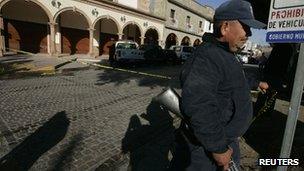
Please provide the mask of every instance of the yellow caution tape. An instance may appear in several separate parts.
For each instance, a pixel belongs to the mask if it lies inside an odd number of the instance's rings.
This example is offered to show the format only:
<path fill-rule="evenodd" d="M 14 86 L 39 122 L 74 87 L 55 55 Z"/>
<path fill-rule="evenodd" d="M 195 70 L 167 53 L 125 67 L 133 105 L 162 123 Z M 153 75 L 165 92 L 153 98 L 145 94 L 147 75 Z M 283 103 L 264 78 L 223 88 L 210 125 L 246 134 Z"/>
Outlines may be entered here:
<path fill-rule="evenodd" d="M 102 68 L 114 70 L 125 72 L 136 74 L 152 77 L 154 77 L 158 78 L 171 80 L 172 78 L 167 76 L 157 75 L 158 74 L 153 74 L 142 72 L 141 72 L 130 70 L 119 68 L 107 66 L 94 63 L 92 64 L 84 62 L 78 61 L 79 62 L 87 65 L 91 65 L 96 66 Z"/>

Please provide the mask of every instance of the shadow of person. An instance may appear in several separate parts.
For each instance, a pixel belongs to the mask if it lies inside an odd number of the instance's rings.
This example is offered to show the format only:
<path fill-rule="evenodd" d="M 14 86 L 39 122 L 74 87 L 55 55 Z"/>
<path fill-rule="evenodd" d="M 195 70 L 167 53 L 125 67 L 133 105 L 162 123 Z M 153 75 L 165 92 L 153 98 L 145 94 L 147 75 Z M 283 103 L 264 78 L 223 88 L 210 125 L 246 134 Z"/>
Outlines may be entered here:
<path fill-rule="evenodd" d="M 23 142 L 13 149 L 6 155 L 0 159 L 0 170 L 29 170 L 31 167 L 39 157 L 50 149 L 63 139 L 67 131 L 70 122 L 67 117 L 65 111 L 63 111 L 56 114 L 50 119 L 42 126 L 36 131 L 25 139 Z"/>
<path fill-rule="evenodd" d="M 82 133 L 81 133 L 74 135 L 71 139 L 71 140 L 68 144 L 67 148 L 66 148 L 59 153 L 59 157 L 57 158 L 55 163 L 53 169 L 50 169 L 55 171 L 60 170 L 71 170 L 69 169 L 70 163 L 71 163 L 73 159 L 72 157 L 74 153 L 76 147 L 79 146 L 80 146 L 80 142 L 83 140 L 83 136 Z"/>
<path fill-rule="evenodd" d="M 182 121 L 180 128 L 178 128 L 175 132 L 175 136 L 174 149 L 172 153 L 172 159 L 170 162 L 169 169 L 168 167 L 167 171 L 184 171 L 190 165 L 191 161 L 191 150 L 189 146 L 189 142 L 187 141 L 182 133 L 182 130 L 185 125 Z"/>
<path fill-rule="evenodd" d="M 167 110 L 160 107 L 159 103 L 152 101 L 147 108 L 147 114 L 141 114 L 141 117 L 149 121 L 149 125 L 143 125 L 137 115 L 133 115 L 130 119 L 130 122 L 125 136 L 122 141 L 122 152 L 126 154 L 126 153 L 130 152 L 130 157 L 129 170 L 136 171 L 145 171 L 149 170 L 154 171 L 159 171 L 166 170 L 169 164 L 169 159 L 168 157 L 170 149 L 173 147 L 174 138 L 174 134 L 173 119 Z"/>

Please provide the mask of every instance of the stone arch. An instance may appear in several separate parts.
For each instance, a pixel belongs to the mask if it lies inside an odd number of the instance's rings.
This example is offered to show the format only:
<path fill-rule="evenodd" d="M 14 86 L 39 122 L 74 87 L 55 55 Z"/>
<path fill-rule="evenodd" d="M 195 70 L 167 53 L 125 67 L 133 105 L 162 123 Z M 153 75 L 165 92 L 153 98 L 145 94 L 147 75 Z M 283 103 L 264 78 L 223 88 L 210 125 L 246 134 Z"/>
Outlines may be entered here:
<path fill-rule="evenodd" d="M 167 38 L 166 36 L 165 48 L 168 49 L 172 46 L 174 45 L 178 45 L 178 38 L 176 34 L 175 33 L 172 33 L 168 34 Z"/>
<path fill-rule="evenodd" d="M 40 2 L 36 0 L 32 0 L 29 2 L 33 2 L 34 3 L 44 10 L 44 11 L 48 17 L 49 18 L 49 22 L 53 22 L 52 14 L 51 13 L 47 7 L 46 7 Z M 14 1 L 16 0 L 5 0 L 1 2 L 0 3 L 0 11 L 1 11 L 4 5 L 9 2 Z"/>
<path fill-rule="evenodd" d="M 142 35 L 143 31 L 141 27 L 137 22 L 133 21 L 129 21 L 127 22 L 122 26 L 121 31 L 123 31 L 125 27 L 131 24 L 135 25 L 139 28 L 140 34 L 141 35 Z"/>
<path fill-rule="evenodd" d="M 110 47 L 114 44 L 113 43 L 119 39 L 118 33 L 122 32 L 119 24 L 115 18 L 111 17 L 108 15 L 104 15 L 99 17 L 93 22 L 93 28 L 95 29 L 94 34 L 94 39 L 93 37 L 95 43 L 93 44 L 97 45 L 98 43 L 98 47 L 99 48 L 95 47 L 95 53 L 99 55 L 108 55 L 110 51 Z"/>
<path fill-rule="evenodd" d="M 201 41 L 200 39 L 196 39 L 193 44 L 194 47 L 200 45 Z"/>
<path fill-rule="evenodd" d="M 159 39 L 160 35 L 158 30 L 154 27 L 150 27 L 145 31 L 144 38 L 145 36 L 144 43 L 145 44 L 151 44 L 158 45 L 159 43 Z"/>
<path fill-rule="evenodd" d="M 56 22 L 58 16 L 62 13 L 68 11 L 75 11 L 80 13 L 81 14 L 85 17 L 89 27 L 89 29 L 92 25 L 92 23 L 90 19 L 86 13 L 79 9 L 74 7 L 67 7 L 65 8 L 64 8 L 56 12 L 53 18 L 53 21 Z"/>
<path fill-rule="evenodd" d="M 149 26 L 145 31 L 145 32 L 144 36 L 149 29 L 153 29 L 156 30 L 159 36 L 161 35 L 159 29 L 158 29 L 154 26 Z"/>
<path fill-rule="evenodd" d="M 9 0 L 4 1 L 0 2 L 0 6 L 3 17 L 4 44 L 9 50 L 20 50 L 33 53 L 47 53 L 49 50 L 50 52 L 48 39 L 49 33 L 49 28 L 48 23 L 52 22 L 52 18 L 50 12 L 42 3 L 35 0 L 31 1 Z M 29 21 L 29 16 L 31 18 Z"/>
<path fill-rule="evenodd" d="M 121 33 L 122 32 L 122 28 L 119 23 L 114 17 L 108 15 L 104 15 L 102 16 L 101 16 L 94 20 L 93 25 L 92 23 L 92 28 L 95 28 L 96 23 L 100 20 L 103 19 L 109 19 L 113 21 L 116 25 L 118 30 L 118 33 Z"/>
<path fill-rule="evenodd" d="M 141 34 L 143 33 L 142 29 L 138 23 L 131 21 L 128 22 L 122 27 L 123 39 L 127 39 L 132 40 L 132 39 L 139 44 L 141 44 L 141 40 L 143 35 Z M 131 35 L 127 35 L 123 32 L 128 31 L 130 33 L 129 31 L 130 31 L 130 30 L 125 30 L 127 27 L 131 27 L 131 30 L 135 34 Z M 135 27 L 132 29 L 132 28 L 134 25 Z M 138 28 L 138 33 L 137 31 Z M 128 36 L 130 37 L 127 37 Z"/>
<path fill-rule="evenodd" d="M 71 54 L 88 54 L 90 50 L 90 36 L 89 29 L 92 29 L 92 23 L 90 19 L 84 12 L 77 8 L 73 7 L 66 7 L 57 12 L 54 16 L 53 20 L 58 23 L 57 27 L 58 31 L 59 29 L 60 37 L 58 41 L 59 43 L 56 48 L 60 49 L 58 53 Z M 78 20 L 75 20 L 75 17 L 79 17 L 77 15 L 82 18 Z M 69 21 L 69 17 L 74 18 L 74 19 L 70 20 Z"/>
<path fill-rule="evenodd" d="M 181 45 L 190 46 L 191 45 L 191 41 L 189 37 L 187 36 L 185 36 L 182 38 Z"/>

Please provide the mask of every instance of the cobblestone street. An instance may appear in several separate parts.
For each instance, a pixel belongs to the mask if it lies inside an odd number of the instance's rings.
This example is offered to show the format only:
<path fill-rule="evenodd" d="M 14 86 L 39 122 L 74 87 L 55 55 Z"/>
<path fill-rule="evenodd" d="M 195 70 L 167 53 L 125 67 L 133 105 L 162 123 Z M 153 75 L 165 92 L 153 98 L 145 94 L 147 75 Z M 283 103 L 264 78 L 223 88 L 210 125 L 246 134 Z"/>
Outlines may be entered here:
<path fill-rule="evenodd" d="M 170 152 L 173 145 L 175 128 L 179 121 L 166 111 L 150 100 L 165 87 L 170 86 L 179 90 L 178 75 L 181 66 L 131 67 L 126 69 L 150 74 L 171 77 L 172 79 L 166 79 L 108 69 L 91 68 L 87 70 L 65 72 L 51 76 L 31 77 L 15 79 L 0 80 L 0 106 L 1 110 L 0 121 L 0 143 L 1 170 L 7 169 L 14 170 L 127 170 L 130 161 L 132 168 L 137 169 L 148 168 L 154 170 L 164 170 L 172 156 Z M 259 117 L 251 126 L 241 141 L 241 162 L 243 170 L 259 170 L 255 164 L 258 157 L 276 157 L 280 149 L 286 117 L 288 110 L 288 102 L 277 99 L 274 113 L 265 117 Z M 303 132 L 304 110 L 301 106 L 301 110 L 293 150 L 293 156 L 302 159 L 301 155 L 303 151 Z M 294 170 L 302 170 L 301 167 Z"/>
<path fill-rule="evenodd" d="M 115 158 L 115 162 L 121 160 L 119 156 L 123 139 L 128 128 L 131 116 L 139 118 L 144 122 L 140 116 L 144 113 L 148 113 L 147 109 L 153 96 L 160 92 L 163 87 L 170 84 L 170 81 L 126 73 L 108 70 L 97 70 L 91 69 L 86 71 L 68 73 L 65 75 L 0 81 L 1 92 L 0 101 L 1 115 L 0 130 L 6 141 L 2 140 L 1 149 L 6 149 L 1 151 L 1 156 L 9 152 L 8 161 L 22 163 L 20 167 L 33 170 L 55 170 L 59 169 L 80 170 L 92 170 L 111 162 L 111 158 Z M 9 160 L 14 156 L 17 161 Z"/>

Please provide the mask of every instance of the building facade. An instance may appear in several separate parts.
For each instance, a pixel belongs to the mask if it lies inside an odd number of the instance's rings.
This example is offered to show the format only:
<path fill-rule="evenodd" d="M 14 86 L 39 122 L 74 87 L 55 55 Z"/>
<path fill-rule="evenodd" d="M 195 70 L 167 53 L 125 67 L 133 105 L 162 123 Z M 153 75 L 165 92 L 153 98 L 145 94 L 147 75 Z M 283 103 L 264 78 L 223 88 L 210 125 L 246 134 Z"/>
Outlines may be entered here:
<path fill-rule="evenodd" d="M 169 47 L 175 43 L 176 45 L 183 44 L 195 45 L 196 39 L 200 40 L 202 34 L 208 30 L 213 14 L 213 9 L 200 5 L 192 0 L 183 1 L 179 0 L 116 0 L 112 1 L 108 0 L 0 0 L 0 7 L 1 11 L 0 22 L 0 27 L 2 31 L 0 37 L 0 42 L 1 56 L 5 51 L 16 50 L 34 53 L 47 53 L 51 55 L 68 54 L 88 54 L 92 56 L 96 56 L 108 54 L 108 47 L 116 40 L 126 39 L 135 41 L 139 44 L 150 43 L 158 44 L 163 47 Z M 172 18 L 171 10 L 175 10 L 175 14 Z M 186 16 L 190 16 L 189 20 Z"/>
<path fill-rule="evenodd" d="M 198 45 L 201 41 L 202 35 L 206 32 L 212 32 L 212 26 L 210 21 L 212 20 L 214 14 L 214 10 L 207 6 L 203 6 L 199 4 L 195 1 L 190 0 L 186 1 L 180 0 L 167 0 L 166 14 L 165 30 L 164 34 L 165 39 L 165 48 L 169 48 L 172 45 L 189 45 L 194 46 Z"/>

